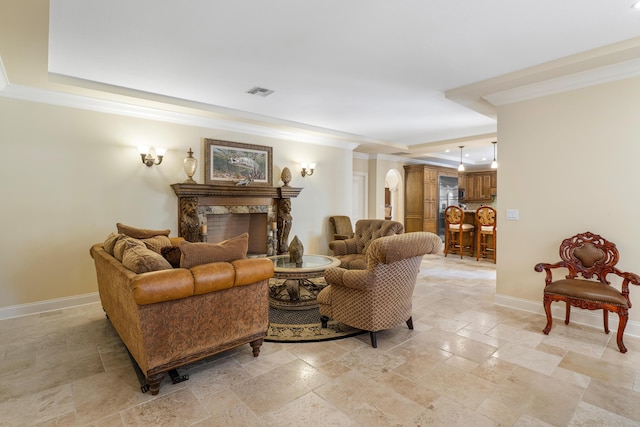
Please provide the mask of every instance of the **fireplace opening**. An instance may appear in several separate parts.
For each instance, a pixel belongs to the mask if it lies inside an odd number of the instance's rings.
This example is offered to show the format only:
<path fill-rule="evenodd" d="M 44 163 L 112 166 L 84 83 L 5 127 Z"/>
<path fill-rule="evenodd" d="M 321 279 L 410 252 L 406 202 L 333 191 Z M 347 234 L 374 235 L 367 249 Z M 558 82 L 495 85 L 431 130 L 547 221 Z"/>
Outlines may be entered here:
<path fill-rule="evenodd" d="M 268 217 L 267 213 L 226 213 L 224 214 L 211 214 L 207 215 L 207 229 L 206 242 L 213 243 L 217 243 L 245 233 L 249 233 L 248 256 L 263 256 L 267 254 L 267 231 Z"/>

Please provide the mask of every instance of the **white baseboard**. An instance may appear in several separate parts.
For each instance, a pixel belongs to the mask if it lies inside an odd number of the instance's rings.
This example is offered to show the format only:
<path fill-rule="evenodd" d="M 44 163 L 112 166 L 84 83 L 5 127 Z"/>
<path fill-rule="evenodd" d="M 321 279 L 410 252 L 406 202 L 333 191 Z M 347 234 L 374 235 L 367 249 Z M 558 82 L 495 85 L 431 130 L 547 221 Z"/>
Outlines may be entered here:
<path fill-rule="evenodd" d="M 63 309 L 86 304 L 98 302 L 100 301 L 98 292 L 57 299 L 36 302 L 34 303 L 22 304 L 0 308 L 0 320 L 27 315 Z"/>
<path fill-rule="evenodd" d="M 493 302 L 497 305 L 529 312 L 538 314 L 545 315 L 542 298 L 538 302 L 501 295 L 496 294 Z M 570 319 L 571 323 L 576 323 L 594 327 L 599 329 L 603 329 L 603 318 L 601 310 L 583 310 L 578 308 L 572 307 Z M 551 305 L 553 318 L 563 322 L 565 317 L 565 303 L 556 303 Z M 628 320 L 625 330 L 625 335 L 640 337 L 640 322 Z M 609 328 L 614 334 L 618 327 L 618 316 L 614 313 L 610 313 L 609 320 Z M 546 316 L 541 327 L 542 329 L 546 323 Z"/>

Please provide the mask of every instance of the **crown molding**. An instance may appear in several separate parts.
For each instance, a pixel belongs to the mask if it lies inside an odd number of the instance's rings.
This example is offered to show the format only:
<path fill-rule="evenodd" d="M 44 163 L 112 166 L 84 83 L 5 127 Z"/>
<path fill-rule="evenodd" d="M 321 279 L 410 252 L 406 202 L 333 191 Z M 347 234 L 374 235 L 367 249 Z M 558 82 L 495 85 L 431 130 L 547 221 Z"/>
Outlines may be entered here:
<path fill-rule="evenodd" d="M 499 106 L 569 91 L 596 85 L 640 76 L 640 59 L 636 59 L 613 65 L 607 66 L 578 73 L 520 87 L 490 94 L 482 97 L 495 106 Z"/>
<path fill-rule="evenodd" d="M 115 101 L 92 97 L 9 83 L 5 70 L 0 57 L 0 97 L 86 110 L 152 120 L 247 134 L 285 140 L 352 150 L 358 147 L 360 143 L 355 141 L 345 140 L 344 135 L 331 135 L 328 130 L 326 135 L 318 135 L 314 132 L 304 129 L 299 129 L 289 126 L 285 130 L 283 125 L 257 124 L 185 113 Z"/>
<path fill-rule="evenodd" d="M 450 90 L 444 93 L 447 99 L 490 117 L 496 117 L 498 106 L 614 81 L 640 76 L 640 37 L 634 38 L 555 60 Z"/>

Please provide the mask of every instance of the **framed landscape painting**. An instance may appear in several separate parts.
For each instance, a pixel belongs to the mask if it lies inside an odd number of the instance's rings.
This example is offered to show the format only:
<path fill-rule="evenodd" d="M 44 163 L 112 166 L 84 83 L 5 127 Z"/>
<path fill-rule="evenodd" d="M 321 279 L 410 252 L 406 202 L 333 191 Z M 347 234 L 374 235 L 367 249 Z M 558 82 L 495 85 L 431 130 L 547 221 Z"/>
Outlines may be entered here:
<path fill-rule="evenodd" d="M 269 186 L 272 182 L 272 147 L 209 139 L 205 139 L 205 184 L 228 185 L 258 185 Z"/>

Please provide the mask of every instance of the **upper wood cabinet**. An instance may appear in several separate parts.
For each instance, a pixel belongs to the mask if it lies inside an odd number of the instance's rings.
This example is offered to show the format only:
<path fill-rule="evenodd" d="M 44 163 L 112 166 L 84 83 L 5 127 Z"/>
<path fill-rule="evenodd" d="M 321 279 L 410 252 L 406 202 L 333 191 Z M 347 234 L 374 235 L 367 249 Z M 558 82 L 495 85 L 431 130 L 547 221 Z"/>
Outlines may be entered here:
<path fill-rule="evenodd" d="M 497 195 L 497 171 L 484 171 L 482 172 L 471 172 L 464 174 L 464 178 L 461 180 L 459 176 L 459 187 L 465 189 L 465 197 L 463 202 L 478 202 L 491 201 L 493 196 Z"/>

